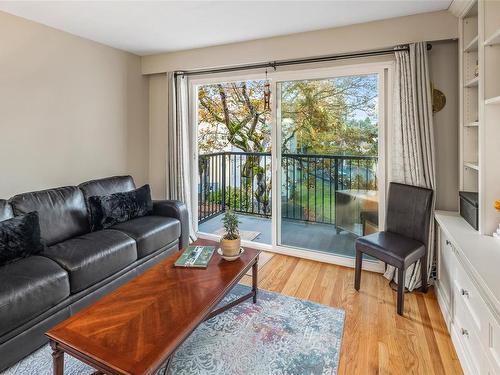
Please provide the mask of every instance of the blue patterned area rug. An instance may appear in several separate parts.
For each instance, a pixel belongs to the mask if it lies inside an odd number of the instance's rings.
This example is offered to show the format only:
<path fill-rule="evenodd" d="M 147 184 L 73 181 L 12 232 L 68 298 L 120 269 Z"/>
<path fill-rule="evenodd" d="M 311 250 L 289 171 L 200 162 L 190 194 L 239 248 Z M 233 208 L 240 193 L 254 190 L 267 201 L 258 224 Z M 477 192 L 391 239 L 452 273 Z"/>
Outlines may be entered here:
<path fill-rule="evenodd" d="M 343 310 L 262 290 L 260 290 L 257 305 L 249 301 L 236 306 L 221 314 L 201 324 L 178 349 L 168 367 L 159 371 L 156 375 L 181 375 L 185 374 L 222 375 L 309 374 L 337 374 L 345 314 Z M 11 368 L 0 374 L 5 375 L 38 374 L 52 374 L 51 352 L 49 346 L 44 346 Z M 90 374 L 95 370 L 65 354 L 65 374 L 80 375 Z M 248 292 L 249 288 L 238 284 L 221 303 L 227 302 Z"/>

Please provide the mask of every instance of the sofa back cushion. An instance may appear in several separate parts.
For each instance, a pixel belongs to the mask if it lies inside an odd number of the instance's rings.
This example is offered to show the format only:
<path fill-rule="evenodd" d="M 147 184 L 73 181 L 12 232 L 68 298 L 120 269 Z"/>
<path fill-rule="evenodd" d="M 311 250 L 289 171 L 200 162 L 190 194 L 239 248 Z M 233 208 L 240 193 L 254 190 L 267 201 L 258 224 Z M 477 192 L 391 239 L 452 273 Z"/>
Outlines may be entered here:
<path fill-rule="evenodd" d="M 76 236 L 90 232 L 89 223 L 86 205 L 83 194 L 78 187 L 62 187 L 59 188 L 16 195 L 10 201 L 16 215 L 37 211 L 39 215 L 39 220 L 42 240 L 49 246 Z"/>
<path fill-rule="evenodd" d="M 150 185 L 145 185 L 138 189 L 127 192 L 123 192 L 102 196 L 91 196 L 88 201 L 91 221 L 91 230 L 95 231 L 109 228 L 119 223 L 123 223 L 132 219 L 152 214 L 153 204 L 151 197 Z"/>
<path fill-rule="evenodd" d="M 133 178 L 130 176 L 116 176 L 112 177 L 88 181 L 80 184 L 79 187 L 82 191 L 87 202 L 90 197 L 95 196 L 104 196 L 117 193 L 129 192 L 135 189 L 135 184 Z"/>
<path fill-rule="evenodd" d="M 5 220 L 0 221 L 0 267 L 16 260 L 40 253 L 44 248 L 41 241 L 38 212 L 30 212 L 30 213 Z"/>
<path fill-rule="evenodd" d="M 9 204 L 7 200 L 0 199 L 0 221 L 3 221 L 11 218 L 14 216 L 13 213 L 11 205 Z"/>

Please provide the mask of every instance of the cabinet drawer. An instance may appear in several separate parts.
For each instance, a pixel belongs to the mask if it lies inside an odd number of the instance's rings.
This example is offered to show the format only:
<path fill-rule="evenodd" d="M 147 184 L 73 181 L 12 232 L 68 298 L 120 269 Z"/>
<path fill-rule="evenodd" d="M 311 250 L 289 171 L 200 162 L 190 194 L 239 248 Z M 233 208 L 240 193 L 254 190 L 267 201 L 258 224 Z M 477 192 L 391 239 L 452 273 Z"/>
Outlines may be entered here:
<path fill-rule="evenodd" d="M 474 331 L 478 332 L 482 342 L 486 343 L 485 339 L 487 335 L 488 328 L 486 325 L 488 313 L 488 309 L 478 290 L 468 275 L 463 268 L 459 261 L 456 261 L 455 270 L 456 270 L 455 277 L 455 297 L 457 304 L 463 301 L 471 315 L 468 316 L 468 321 L 472 321 L 474 325 Z M 457 258 L 460 256 L 456 253 Z"/>
<path fill-rule="evenodd" d="M 484 345 L 481 342 L 476 330 L 474 321 L 470 318 L 471 312 L 465 301 L 457 297 L 455 301 L 455 310 L 454 329 L 456 338 L 460 341 L 460 345 L 463 349 L 463 353 L 471 374 L 480 374 L 485 373 L 486 367 L 486 362 Z M 460 291 L 459 285 L 455 283 L 455 292 Z"/>

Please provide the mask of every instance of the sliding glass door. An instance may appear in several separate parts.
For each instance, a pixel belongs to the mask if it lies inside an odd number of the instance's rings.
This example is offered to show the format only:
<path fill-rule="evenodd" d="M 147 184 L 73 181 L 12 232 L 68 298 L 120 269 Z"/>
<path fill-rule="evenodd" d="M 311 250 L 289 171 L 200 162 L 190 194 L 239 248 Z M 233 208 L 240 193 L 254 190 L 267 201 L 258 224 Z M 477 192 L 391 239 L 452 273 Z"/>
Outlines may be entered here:
<path fill-rule="evenodd" d="M 224 235 L 223 220 L 224 213 L 231 210 L 238 214 L 240 233 L 242 240 L 268 245 L 272 244 L 272 226 L 271 219 L 272 205 L 271 192 L 272 188 L 271 175 L 271 112 L 269 96 L 269 80 L 248 78 L 235 80 L 206 82 L 195 86 L 196 112 L 198 169 L 197 174 L 198 186 L 196 200 L 199 231 L 212 236 Z"/>
<path fill-rule="evenodd" d="M 278 167 L 277 172 L 278 179 L 276 199 L 278 217 L 276 221 L 277 246 L 324 253 L 340 257 L 352 258 L 355 254 L 355 241 L 357 237 L 377 231 L 379 227 L 379 185 L 381 94 L 381 72 L 364 72 L 355 74 L 347 74 L 318 77 L 304 79 L 298 78 L 278 80 L 276 84 L 276 130 Z"/>
<path fill-rule="evenodd" d="M 228 210 L 234 210 L 239 217 L 241 233 L 245 244 L 284 253 L 348 265 L 353 265 L 354 244 L 357 237 L 382 229 L 384 200 L 384 115 L 386 98 L 384 90 L 388 72 L 387 66 L 373 65 L 353 68 L 335 68 L 288 72 L 277 72 L 220 79 L 200 79 L 192 81 L 193 117 L 196 130 L 194 138 L 197 168 L 193 176 L 197 182 L 193 200 L 197 203 L 194 214 L 198 217 L 198 232 L 215 240 L 223 234 L 222 216 Z"/>

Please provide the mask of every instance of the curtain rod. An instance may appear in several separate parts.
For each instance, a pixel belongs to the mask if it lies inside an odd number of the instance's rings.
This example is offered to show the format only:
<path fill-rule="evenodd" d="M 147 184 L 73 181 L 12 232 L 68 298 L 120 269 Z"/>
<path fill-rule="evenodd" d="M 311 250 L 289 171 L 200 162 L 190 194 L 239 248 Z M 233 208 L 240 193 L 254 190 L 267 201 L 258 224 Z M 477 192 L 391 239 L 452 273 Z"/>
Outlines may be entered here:
<path fill-rule="evenodd" d="M 317 57 L 298 59 L 281 60 L 259 63 L 209 69 L 188 71 L 180 71 L 174 72 L 174 76 L 190 76 L 206 74 L 210 74 L 257 69 L 270 68 L 276 70 L 277 67 L 322 62 L 374 56 L 378 56 L 391 54 L 397 51 L 409 51 L 409 45 L 402 45 L 402 46 L 389 49 L 376 50 L 353 53 L 330 55 Z M 428 43 L 427 46 L 427 50 L 432 49 L 432 45 Z"/>

